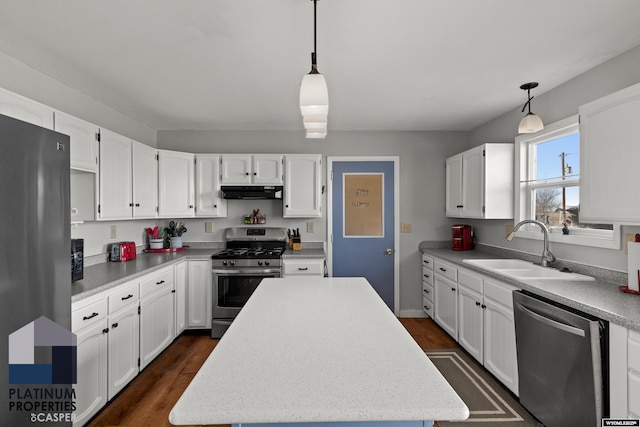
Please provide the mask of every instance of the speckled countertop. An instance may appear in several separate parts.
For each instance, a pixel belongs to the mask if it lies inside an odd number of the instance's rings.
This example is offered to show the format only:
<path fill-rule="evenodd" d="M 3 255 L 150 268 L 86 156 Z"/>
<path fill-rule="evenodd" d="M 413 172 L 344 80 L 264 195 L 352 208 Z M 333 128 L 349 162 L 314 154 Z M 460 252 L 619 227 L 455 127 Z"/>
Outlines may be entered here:
<path fill-rule="evenodd" d="M 104 262 L 84 267 L 84 279 L 72 284 L 72 302 L 78 301 L 154 271 L 176 263 L 182 260 L 205 260 L 210 259 L 211 255 L 220 250 L 220 247 L 190 247 L 184 251 L 164 254 L 139 253 L 135 260 L 124 262 Z M 310 244 L 308 248 L 297 251 L 288 250 L 284 252 L 283 258 L 322 258 L 326 256 L 322 246 L 316 247 Z"/>
<path fill-rule="evenodd" d="M 171 411 L 169 420 L 172 424 L 183 425 L 254 423 L 393 421 L 442 420 L 462 420 L 468 418 L 468 408 L 364 278 L 296 278 L 264 279 Z"/>
<path fill-rule="evenodd" d="M 581 274 L 596 276 L 596 281 L 564 281 L 545 280 L 521 281 L 491 272 L 469 264 L 463 263 L 463 259 L 486 259 L 505 258 L 505 256 L 497 256 L 492 252 L 475 249 L 470 251 L 453 251 L 447 248 L 430 247 L 421 243 L 420 250 L 424 253 L 452 263 L 459 267 L 473 271 L 532 292 L 565 305 L 640 332 L 640 295 L 625 294 L 619 290 L 620 282 L 619 275 L 614 272 L 607 274 L 600 274 L 602 269 L 594 269 L 590 275 L 589 266 L 582 270 L 578 267 L 574 266 L 573 270 Z"/>

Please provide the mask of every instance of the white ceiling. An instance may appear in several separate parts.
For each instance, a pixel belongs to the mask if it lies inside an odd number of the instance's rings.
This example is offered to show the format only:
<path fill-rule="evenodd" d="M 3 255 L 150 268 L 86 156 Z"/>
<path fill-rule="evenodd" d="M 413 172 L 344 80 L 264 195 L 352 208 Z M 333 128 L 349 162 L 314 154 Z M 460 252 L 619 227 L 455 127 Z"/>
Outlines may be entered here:
<path fill-rule="evenodd" d="M 640 0 L 319 0 L 318 5 L 318 67 L 328 81 L 330 101 L 329 130 L 469 130 L 525 103 L 526 95 L 518 86 L 533 80 L 541 84 L 532 94 L 539 95 L 640 43 Z M 298 105 L 299 84 L 310 68 L 310 54 L 313 49 L 313 2 L 305 0 L 2 0 L 0 19 L 0 51 L 158 130 L 303 130 Z"/>

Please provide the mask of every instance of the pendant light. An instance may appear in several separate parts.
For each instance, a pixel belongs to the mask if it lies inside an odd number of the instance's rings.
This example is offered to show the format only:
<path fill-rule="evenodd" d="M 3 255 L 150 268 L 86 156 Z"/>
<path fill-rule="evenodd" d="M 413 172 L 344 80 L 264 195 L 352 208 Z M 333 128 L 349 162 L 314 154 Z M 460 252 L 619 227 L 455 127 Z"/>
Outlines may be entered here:
<path fill-rule="evenodd" d="M 300 89 L 299 103 L 307 138 L 324 138 L 327 133 L 328 99 L 328 88 L 324 76 L 317 71 L 316 52 L 316 12 L 317 0 L 312 0 L 314 4 L 314 50 L 311 55 L 312 66 L 310 72 L 302 78 Z"/>
<path fill-rule="evenodd" d="M 521 111 L 524 112 L 528 105 L 528 113 L 524 116 L 520 122 L 518 130 L 519 133 L 534 133 L 539 131 L 544 128 L 543 122 L 539 116 L 531 112 L 531 101 L 533 98 L 530 94 L 530 90 L 538 86 L 538 82 L 529 82 L 531 83 L 526 83 L 520 86 L 520 89 L 527 91 L 527 95 L 528 99 Z"/>

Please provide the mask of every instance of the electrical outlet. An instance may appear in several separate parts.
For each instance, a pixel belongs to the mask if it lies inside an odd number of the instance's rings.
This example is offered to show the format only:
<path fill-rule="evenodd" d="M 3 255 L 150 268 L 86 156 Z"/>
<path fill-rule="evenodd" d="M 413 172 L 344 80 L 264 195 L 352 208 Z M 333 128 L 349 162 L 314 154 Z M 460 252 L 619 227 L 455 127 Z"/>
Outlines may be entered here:
<path fill-rule="evenodd" d="M 116 239 L 117 237 L 117 232 L 116 225 L 111 225 L 110 230 L 110 238 L 112 239 Z"/>
<path fill-rule="evenodd" d="M 306 225 L 306 232 L 309 233 L 314 233 L 315 225 L 315 223 L 313 222 L 307 222 Z"/>
<path fill-rule="evenodd" d="M 412 225 L 411 223 L 401 222 L 401 232 L 404 233 L 411 233 L 412 229 Z"/>
<path fill-rule="evenodd" d="M 205 227 L 205 233 L 213 233 L 213 223 L 210 221 L 204 223 Z"/>

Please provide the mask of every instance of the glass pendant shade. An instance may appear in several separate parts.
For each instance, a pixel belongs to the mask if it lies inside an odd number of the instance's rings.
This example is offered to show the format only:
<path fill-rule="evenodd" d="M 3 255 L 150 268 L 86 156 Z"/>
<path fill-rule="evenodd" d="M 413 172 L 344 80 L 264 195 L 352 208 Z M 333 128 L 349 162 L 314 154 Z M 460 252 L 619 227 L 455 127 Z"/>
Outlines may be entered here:
<path fill-rule="evenodd" d="M 327 133 L 326 128 L 322 130 L 307 130 L 306 134 L 306 138 L 311 139 L 323 139 L 326 137 Z"/>
<path fill-rule="evenodd" d="M 534 133 L 539 131 L 543 129 L 544 127 L 543 123 L 541 119 L 538 115 L 532 113 L 528 113 L 528 114 L 524 116 L 520 122 L 518 130 L 519 133 Z"/>
<path fill-rule="evenodd" d="M 309 130 L 312 129 L 327 129 L 327 115 L 307 115 L 303 117 L 303 122 L 305 129 Z"/>
<path fill-rule="evenodd" d="M 325 123 L 328 112 L 328 88 L 324 76 L 319 73 L 309 73 L 304 76 L 301 85 L 299 98 L 301 114 L 306 117 L 312 115 L 325 115 Z"/>

